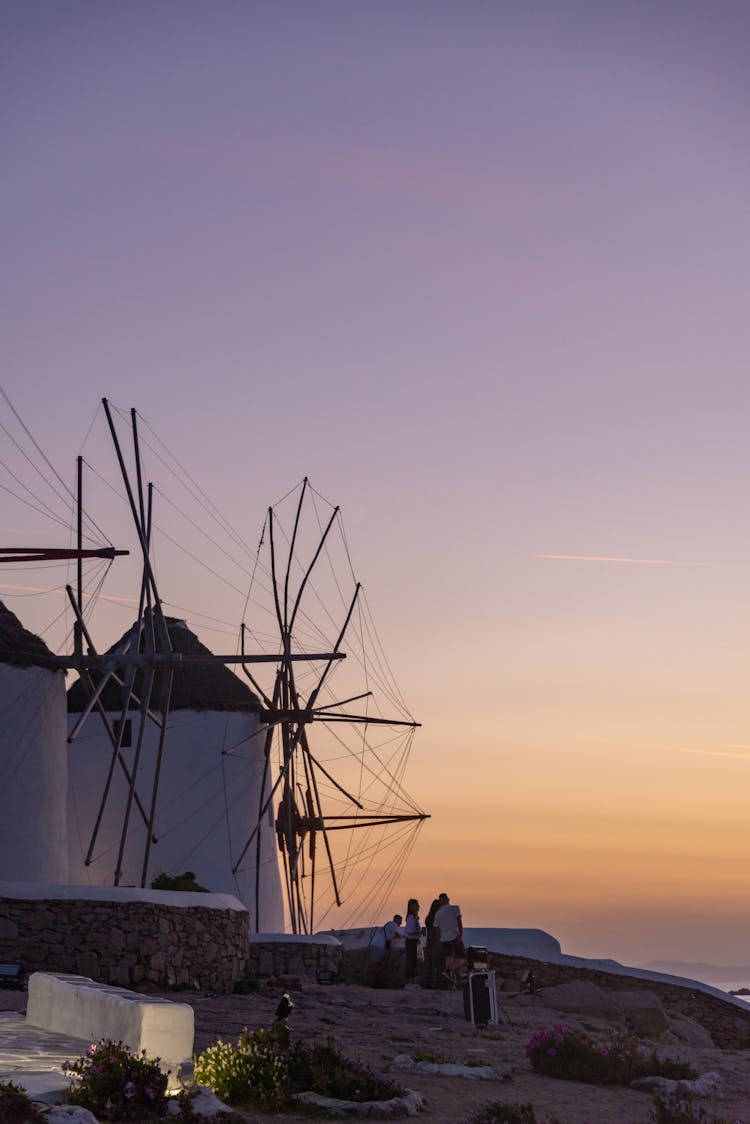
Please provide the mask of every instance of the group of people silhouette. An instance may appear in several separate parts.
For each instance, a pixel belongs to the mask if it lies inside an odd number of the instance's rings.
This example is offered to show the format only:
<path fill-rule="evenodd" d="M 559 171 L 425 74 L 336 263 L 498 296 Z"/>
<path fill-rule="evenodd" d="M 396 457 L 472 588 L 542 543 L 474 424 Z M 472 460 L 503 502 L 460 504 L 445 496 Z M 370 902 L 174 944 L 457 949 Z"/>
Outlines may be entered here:
<path fill-rule="evenodd" d="M 467 961 L 462 937 L 463 925 L 460 906 L 451 903 L 447 893 L 441 893 L 433 901 L 422 925 L 420 918 L 420 902 L 416 899 L 408 899 L 405 923 L 402 915 L 396 914 L 384 927 L 386 954 L 402 942 L 405 949 L 404 968 L 404 985 L 406 989 L 420 988 L 455 987 L 461 982 L 461 974 Z M 419 971 L 420 960 L 423 967 Z"/>

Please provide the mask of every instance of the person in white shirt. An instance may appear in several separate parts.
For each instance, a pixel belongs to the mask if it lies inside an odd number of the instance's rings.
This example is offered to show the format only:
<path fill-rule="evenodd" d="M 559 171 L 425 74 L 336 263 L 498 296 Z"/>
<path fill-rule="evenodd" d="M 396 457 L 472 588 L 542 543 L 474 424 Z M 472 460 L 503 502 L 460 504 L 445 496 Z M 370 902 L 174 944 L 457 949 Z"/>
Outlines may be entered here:
<path fill-rule="evenodd" d="M 402 940 L 404 935 L 401 930 L 402 919 L 401 915 L 396 914 L 391 921 L 386 922 L 383 928 L 384 931 L 385 945 L 386 950 L 390 949 L 392 942 Z"/>
<path fill-rule="evenodd" d="M 462 935 L 463 930 L 461 910 L 459 906 L 451 904 L 447 893 L 441 893 L 438 898 L 441 904 L 434 917 L 434 924 L 440 932 L 440 941 L 445 973 L 451 981 L 455 984 L 455 972 L 464 959 Z"/>

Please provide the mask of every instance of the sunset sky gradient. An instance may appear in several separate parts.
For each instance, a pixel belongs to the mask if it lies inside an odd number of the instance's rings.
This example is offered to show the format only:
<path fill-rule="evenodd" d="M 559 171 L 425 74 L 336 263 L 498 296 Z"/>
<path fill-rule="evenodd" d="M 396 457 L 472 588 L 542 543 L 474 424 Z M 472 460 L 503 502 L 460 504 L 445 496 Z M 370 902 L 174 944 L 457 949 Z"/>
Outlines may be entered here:
<path fill-rule="evenodd" d="M 0 10 L 1 333 L 5 392 L 53 464 L 69 480 L 102 396 L 139 410 L 248 541 L 255 541 L 267 506 L 305 476 L 343 510 L 349 543 L 401 688 L 421 724 L 408 785 L 431 814 L 388 911 L 447 889 L 469 924 L 546 928 L 569 953 L 640 963 L 657 958 L 747 962 L 750 758 L 750 443 L 748 437 L 750 326 L 750 6 L 739 2 L 435 2 L 6 0 Z M 30 628 L 40 628 L 50 607 L 17 586 L 44 587 L 43 574 L 3 573 L 0 595 Z M 8 542 L 55 537 L 55 527 L 2 492 Z M 27 482 L 34 472 L 2 432 L 2 461 Z M 219 588 L 210 609 L 217 619 L 236 621 L 236 608 Z M 113 598 L 136 596 L 114 569 L 103 592 Z M 128 604 L 112 616 L 107 645 L 127 628 Z M 187 618 L 214 651 L 222 641 Z"/>

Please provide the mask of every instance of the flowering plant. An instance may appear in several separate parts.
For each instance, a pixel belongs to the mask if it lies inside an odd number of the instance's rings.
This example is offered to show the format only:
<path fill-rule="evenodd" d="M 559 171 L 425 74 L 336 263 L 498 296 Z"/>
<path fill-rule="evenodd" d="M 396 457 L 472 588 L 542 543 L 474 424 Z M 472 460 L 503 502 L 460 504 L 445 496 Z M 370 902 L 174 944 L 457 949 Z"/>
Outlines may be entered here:
<path fill-rule="evenodd" d="M 526 1046 L 526 1054 L 534 1070 L 545 1075 L 564 1079 L 603 1084 L 611 1083 L 610 1070 L 612 1064 L 608 1062 L 609 1048 L 597 1045 L 584 1031 L 558 1024 L 550 1030 L 540 1029 L 533 1034 Z"/>
<path fill-rule="evenodd" d="M 658 1076 L 674 1079 L 694 1079 L 698 1074 L 688 1063 L 666 1058 L 658 1058 L 654 1050 L 648 1057 L 641 1054 L 636 1036 L 622 1032 L 616 1032 L 607 1046 L 595 1042 L 583 1031 L 566 1026 L 557 1025 L 550 1030 L 545 1029 L 536 1031 L 527 1043 L 526 1054 L 535 1070 L 547 1076 L 596 1084 L 628 1084 L 636 1078 L 644 1076 Z"/>
<path fill-rule="evenodd" d="M 136 1055 L 120 1042 L 103 1039 L 89 1047 L 87 1054 L 72 1062 L 64 1062 L 62 1069 L 74 1078 L 67 1101 L 87 1108 L 98 1117 L 105 1120 L 124 1120 L 144 1121 L 161 1116 L 165 1113 L 168 1075 L 160 1069 L 159 1059 L 147 1059 L 145 1050 Z"/>
<path fill-rule="evenodd" d="M 286 1067 L 283 1061 L 276 1053 L 272 1037 L 268 1030 L 249 1031 L 245 1028 L 235 1045 L 218 1040 L 216 1044 L 210 1046 L 196 1059 L 194 1077 L 197 1084 L 208 1086 L 223 1100 L 233 1104 L 256 1103 L 266 1108 L 277 1108 L 282 1104 L 285 1096 Z"/>

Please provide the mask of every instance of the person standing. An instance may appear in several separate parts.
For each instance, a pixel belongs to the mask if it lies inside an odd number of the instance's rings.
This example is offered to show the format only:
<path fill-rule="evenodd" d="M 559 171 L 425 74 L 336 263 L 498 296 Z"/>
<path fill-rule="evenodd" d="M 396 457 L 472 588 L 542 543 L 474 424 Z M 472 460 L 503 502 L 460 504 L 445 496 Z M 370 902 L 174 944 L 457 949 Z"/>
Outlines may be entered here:
<path fill-rule="evenodd" d="M 425 919 L 426 939 L 425 961 L 426 981 L 428 988 L 435 988 L 439 986 L 442 967 L 440 932 L 435 923 L 435 916 L 442 903 L 437 897 L 432 903 Z"/>
<path fill-rule="evenodd" d="M 440 907 L 434 915 L 434 924 L 440 932 L 440 942 L 444 965 L 444 973 L 451 982 L 456 984 L 456 972 L 463 960 L 463 946 L 462 935 L 463 929 L 461 909 L 458 905 L 451 904 L 449 897 L 446 893 L 441 893 L 439 897 Z"/>
<path fill-rule="evenodd" d="M 403 919 L 401 915 L 396 914 L 391 921 L 386 922 L 383 928 L 385 944 L 386 951 L 390 949 L 393 941 L 403 939 L 403 934 L 401 930 L 402 921 Z"/>
<path fill-rule="evenodd" d="M 404 930 L 406 950 L 405 955 L 405 987 L 410 989 L 420 987 L 416 982 L 418 947 L 422 929 L 419 918 L 419 901 L 411 898 L 408 902 Z"/>

